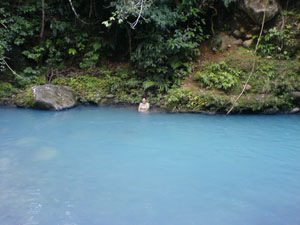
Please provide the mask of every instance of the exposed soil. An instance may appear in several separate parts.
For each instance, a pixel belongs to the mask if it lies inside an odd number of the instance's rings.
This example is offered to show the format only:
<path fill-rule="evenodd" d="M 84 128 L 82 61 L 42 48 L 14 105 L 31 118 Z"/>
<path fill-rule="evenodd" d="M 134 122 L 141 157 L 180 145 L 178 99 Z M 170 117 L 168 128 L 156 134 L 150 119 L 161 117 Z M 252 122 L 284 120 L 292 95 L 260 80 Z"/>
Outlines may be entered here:
<path fill-rule="evenodd" d="M 222 52 L 215 52 L 211 49 L 210 42 L 211 41 L 204 41 L 200 46 L 200 55 L 197 60 L 193 65 L 193 70 L 191 74 L 186 78 L 184 82 L 183 87 L 187 87 L 195 94 L 197 94 L 201 92 L 212 92 L 217 93 L 220 91 L 216 90 L 207 90 L 207 89 L 200 86 L 199 82 L 194 81 L 193 78 L 196 73 L 200 71 L 203 64 L 207 62 L 217 62 L 224 61 L 229 55 L 233 57 L 234 58 L 245 58 L 254 59 L 254 56 L 252 57 L 248 55 L 235 54 L 238 50 L 238 46 L 232 46 L 231 48 L 227 49 Z"/>

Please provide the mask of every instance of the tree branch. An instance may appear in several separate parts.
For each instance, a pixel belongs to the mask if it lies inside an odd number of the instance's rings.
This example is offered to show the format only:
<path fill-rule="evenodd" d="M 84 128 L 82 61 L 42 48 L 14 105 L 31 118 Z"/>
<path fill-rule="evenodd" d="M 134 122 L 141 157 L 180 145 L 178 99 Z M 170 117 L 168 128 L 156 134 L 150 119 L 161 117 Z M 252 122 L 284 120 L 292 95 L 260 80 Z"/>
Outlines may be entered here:
<path fill-rule="evenodd" d="M 135 22 L 134 22 L 131 24 L 130 25 L 132 29 L 136 29 L 135 28 L 139 21 L 141 17 L 142 12 L 143 10 L 144 0 L 140 0 L 137 4 L 136 6 L 137 6 L 139 2 L 140 4 L 140 11 L 138 17 Z"/>
<path fill-rule="evenodd" d="M 211 30 L 213 35 L 215 35 L 214 27 L 213 18 L 218 15 L 217 9 L 212 5 L 208 6 L 215 11 L 214 12 L 211 16 Z"/>
<path fill-rule="evenodd" d="M 75 9 L 73 5 L 72 0 L 69 0 L 70 5 L 73 12 L 76 17 L 81 23 L 90 25 L 93 24 L 97 24 L 95 23 L 90 23 L 83 21 L 85 20 L 80 19 L 80 18 Z"/>
<path fill-rule="evenodd" d="M 1 21 L 1 25 L 6 29 L 7 29 L 7 26 L 3 23 Z"/>
<path fill-rule="evenodd" d="M 24 80 L 26 80 L 24 77 L 16 73 L 9 65 L 6 61 L 5 58 L 8 58 L 4 56 L 0 58 L 0 60 L 2 60 L 9 70 L 16 76 Z"/>

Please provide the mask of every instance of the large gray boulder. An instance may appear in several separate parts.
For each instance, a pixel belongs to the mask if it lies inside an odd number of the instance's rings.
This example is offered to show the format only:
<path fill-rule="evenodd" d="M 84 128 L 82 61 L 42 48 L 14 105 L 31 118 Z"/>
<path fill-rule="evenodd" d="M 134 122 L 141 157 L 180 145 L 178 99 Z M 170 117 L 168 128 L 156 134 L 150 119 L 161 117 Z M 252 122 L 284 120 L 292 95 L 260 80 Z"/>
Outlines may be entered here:
<path fill-rule="evenodd" d="M 75 106 L 76 104 L 76 98 L 74 93 L 71 88 L 67 86 L 45 84 L 47 85 L 40 85 L 32 87 L 33 99 L 34 102 L 33 107 L 35 108 L 49 110 L 60 110 L 70 108 Z"/>
<path fill-rule="evenodd" d="M 266 15 L 265 19 L 265 22 L 267 22 L 274 18 L 279 11 L 280 7 L 279 3 L 275 0 L 239 0 L 239 8 L 243 11 L 257 24 L 261 24 L 263 20 L 264 11 Z"/>

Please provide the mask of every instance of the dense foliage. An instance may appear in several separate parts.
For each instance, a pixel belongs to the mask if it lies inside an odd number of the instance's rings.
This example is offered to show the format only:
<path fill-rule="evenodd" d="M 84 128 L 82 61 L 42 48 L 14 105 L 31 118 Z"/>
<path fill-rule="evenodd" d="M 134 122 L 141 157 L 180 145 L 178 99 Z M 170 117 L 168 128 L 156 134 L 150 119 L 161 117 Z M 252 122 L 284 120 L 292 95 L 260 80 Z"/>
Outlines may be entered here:
<path fill-rule="evenodd" d="M 226 111 L 232 104 L 232 97 L 239 94 L 249 73 L 253 59 L 251 48 L 237 59 L 230 56 L 202 63 L 203 55 L 201 43 L 211 47 L 219 31 L 226 32 L 231 35 L 234 30 L 236 5 L 237 0 L 102 0 L 47 0 L 8 0 L 0 2 L 0 102 L 14 98 L 21 105 L 31 105 L 30 85 L 51 83 L 68 85 L 74 89 L 80 102 L 98 104 L 108 101 L 124 104 L 136 104 L 144 94 L 156 105 L 171 110 L 199 111 L 206 110 Z M 241 98 L 240 105 L 235 109 L 239 112 L 246 111 L 250 108 L 257 111 L 276 107 L 281 110 L 289 109 L 295 106 L 294 101 L 288 94 L 294 91 L 300 91 L 298 63 L 294 60 L 300 57 L 299 28 L 300 24 L 299 1 L 291 0 L 287 2 L 280 1 L 283 10 L 278 17 L 266 25 L 258 51 L 260 57 L 268 57 L 266 61 L 260 60 L 246 94 L 253 96 Z M 185 86 L 188 82 L 196 84 L 193 88 Z M 225 48 L 214 52 L 219 54 L 229 49 Z M 254 34 L 251 38 L 256 41 L 258 36 Z M 286 65 L 283 72 L 281 64 Z M 258 97 L 254 95 L 262 95 L 268 97 Z M 210 38 L 212 42 L 204 42 Z"/>
<path fill-rule="evenodd" d="M 227 63 L 223 61 L 219 63 L 215 63 L 207 64 L 203 65 L 203 70 L 199 72 L 194 76 L 194 80 L 196 81 L 200 81 L 204 84 L 206 88 L 214 88 L 226 90 L 231 88 L 237 85 L 239 76 L 240 76 L 241 72 L 230 67 L 226 64 Z"/>
<path fill-rule="evenodd" d="M 263 36 L 262 42 L 258 49 L 260 54 L 264 56 L 273 56 L 279 59 L 290 59 L 295 57 L 299 53 L 300 47 L 300 39 L 299 41 L 300 33 L 299 25 L 300 23 L 300 14 L 299 10 L 292 10 L 288 11 L 285 11 L 278 17 L 276 25 L 269 28 L 267 33 Z"/>
<path fill-rule="evenodd" d="M 69 1 L 61 1 L 57 0 L 45 1 L 30 0 L 26 1 L 16 0 L 0 2 L 0 71 L 9 71 L 6 63 L 21 76 L 16 78 L 29 78 L 42 74 L 46 74 L 48 78 L 55 74 L 55 70 L 69 66 L 92 71 L 97 65 L 115 61 L 129 61 L 139 72 L 140 76 L 146 76 L 149 82 L 155 82 L 159 87 L 164 88 L 180 79 L 189 68 L 187 62 L 194 56 L 199 54 L 197 47 L 201 41 L 209 37 L 209 32 L 205 32 L 206 27 L 207 1 L 191 1 L 155 0 L 125 1 L 121 0 L 111 1 L 106 0 L 100 1 L 91 0 Z M 20 85 L 26 84 L 26 79 L 18 79 Z"/>

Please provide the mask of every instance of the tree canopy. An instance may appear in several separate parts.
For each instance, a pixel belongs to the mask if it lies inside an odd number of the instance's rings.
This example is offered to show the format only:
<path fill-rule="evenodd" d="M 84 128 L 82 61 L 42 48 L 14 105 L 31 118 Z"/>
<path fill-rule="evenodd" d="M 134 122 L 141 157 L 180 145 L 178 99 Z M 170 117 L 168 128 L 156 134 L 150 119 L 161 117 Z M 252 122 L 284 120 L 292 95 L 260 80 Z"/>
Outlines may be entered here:
<path fill-rule="evenodd" d="M 46 69 L 59 67 L 69 63 L 84 69 L 92 68 L 100 61 L 110 60 L 115 61 L 127 61 L 132 63 L 140 70 L 141 74 L 163 77 L 165 79 L 181 76 L 186 62 L 192 57 L 200 53 L 196 50 L 200 42 L 209 37 L 209 32 L 206 31 L 206 21 L 208 10 L 208 1 L 150 0 L 127 0 L 107 1 L 84 0 L 74 1 L 68 0 L 62 1 L 56 0 L 46 1 L 26 0 L 9 0 L 0 3 L 0 43 L 1 71 L 7 70 L 5 62 L 23 76 L 27 77 L 44 72 Z"/>

